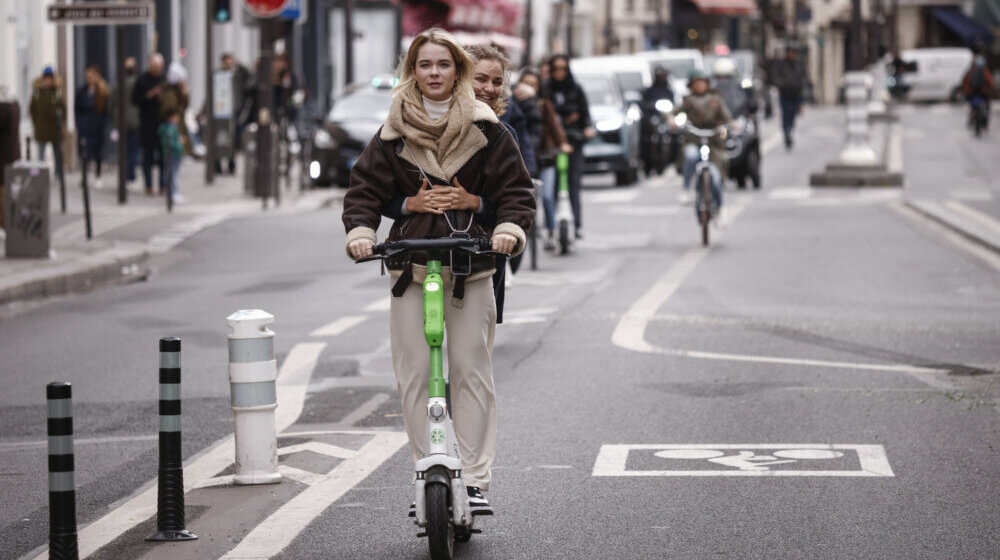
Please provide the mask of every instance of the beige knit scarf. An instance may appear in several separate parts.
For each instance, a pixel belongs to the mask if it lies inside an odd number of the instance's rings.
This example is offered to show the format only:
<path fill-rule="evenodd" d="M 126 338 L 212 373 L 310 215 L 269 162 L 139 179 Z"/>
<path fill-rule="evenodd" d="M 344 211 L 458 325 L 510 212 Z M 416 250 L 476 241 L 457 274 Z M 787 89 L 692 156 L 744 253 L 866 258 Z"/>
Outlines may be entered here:
<path fill-rule="evenodd" d="M 419 90 L 415 84 L 395 94 L 381 136 L 382 140 L 392 140 L 403 137 L 410 149 L 401 151 L 400 156 L 417 165 L 430 175 L 449 181 L 475 153 L 487 145 L 487 139 L 474 122 L 485 120 L 498 123 L 495 113 L 489 107 L 467 94 L 455 94 L 447 113 L 440 119 L 432 121 L 424 108 Z"/>

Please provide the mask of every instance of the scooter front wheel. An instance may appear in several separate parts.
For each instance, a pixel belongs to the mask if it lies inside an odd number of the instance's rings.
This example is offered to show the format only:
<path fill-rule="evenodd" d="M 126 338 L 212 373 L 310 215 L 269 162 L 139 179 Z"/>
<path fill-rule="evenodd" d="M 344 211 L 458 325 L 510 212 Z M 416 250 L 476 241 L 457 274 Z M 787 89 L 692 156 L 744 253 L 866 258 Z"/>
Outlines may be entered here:
<path fill-rule="evenodd" d="M 427 483 L 426 490 L 427 533 L 430 555 L 433 560 L 452 560 L 454 553 L 455 535 L 449 512 L 449 490 L 448 486 L 439 482 Z"/>

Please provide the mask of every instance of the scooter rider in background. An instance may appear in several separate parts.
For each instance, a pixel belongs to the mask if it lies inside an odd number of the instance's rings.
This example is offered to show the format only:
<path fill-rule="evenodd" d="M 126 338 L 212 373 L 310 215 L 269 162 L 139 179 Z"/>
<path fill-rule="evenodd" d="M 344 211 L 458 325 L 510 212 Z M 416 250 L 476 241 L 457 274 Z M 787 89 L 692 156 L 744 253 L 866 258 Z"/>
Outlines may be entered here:
<path fill-rule="evenodd" d="M 689 74 L 689 87 L 691 92 L 673 112 L 674 116 L 684 112 L 689 123 L 697 128 L 710 129 L 730 124 L 732 120 L 732 116 L 722 95 L 716 90 L 710 88 L 709 76 L 701 70 L 692 70 Z M 722 174 L 728 165 L 725 146 L 725 135 L 723 132 L 711 141 L 711 158 L 720 173 L 712 175 L 712 188 L 720 207 L 716 223 L 720 227 L 724 227 L 727 221 L 725 209 L 722 204 Z M 679 202 L 686 204 L 692 200 L 690 187 L 699 158 L 698 139 L 686 134 L 682 151 L 683 163 L 683 189 L 679 195 Z"/>
<path fill-rule="evenodd" d="M 644 90 L 642 98 L 642 136 L 641 154 L 647 177 L 653 175 L 655 159 L 653 152 L 653 137 L 656 132 L 653 128 L 652 118 L 657 114 L 656 103 L 661 100 L 667 100 L 672 104 L 676 103 L 675 94 L 669 83 L 667 70 L 661 67 L 656 67 L 654 71 L 654 82 Z M 676 158 L 677 150 L 676 136 L 669 139 L 662 139 L 662 141 L 670 142 L 670 148 L 665 161 L 671 161 Z"/>
<path fill-rule="evenodd" d="M 713 76 L 715 83 L 715 88 L 723 97 L 727 106 L 734 117 L 745 115 L 756 115 L 759 105 L 755 92 L 752 87 L 744 88 L 735 74 L 737 69 L 734 61 L 729 58 L 718 58 L 713 65 Z"/>
<path fill-rule="evenodd" d="M 990 106 L 990 100 L 994 91 L 994 80 L 992 74 L 986 65 L 986 58 L 981 54 L 977 54 L 974 58 L 971 66 L 964 76 L 962 83 L 962 89 L 969 105 L 969 115 L 968 124 L 972 125 L 976 110 L 981 104 L 985 104 L 986 124 L 988 128 L 988 118 Z"/>

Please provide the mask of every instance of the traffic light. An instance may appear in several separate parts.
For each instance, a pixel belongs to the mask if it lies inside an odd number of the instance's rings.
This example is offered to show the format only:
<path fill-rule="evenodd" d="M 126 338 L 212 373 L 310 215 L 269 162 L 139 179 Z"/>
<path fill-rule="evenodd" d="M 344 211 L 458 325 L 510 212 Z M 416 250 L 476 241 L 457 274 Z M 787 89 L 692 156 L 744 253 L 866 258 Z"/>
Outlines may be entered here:
<path fill-rule="evenodd" d="M 215 0 L 215 21 L 219 23 L 227 23 L 231 21 L 232 13 L 230 7 L 230 0 Z"/>

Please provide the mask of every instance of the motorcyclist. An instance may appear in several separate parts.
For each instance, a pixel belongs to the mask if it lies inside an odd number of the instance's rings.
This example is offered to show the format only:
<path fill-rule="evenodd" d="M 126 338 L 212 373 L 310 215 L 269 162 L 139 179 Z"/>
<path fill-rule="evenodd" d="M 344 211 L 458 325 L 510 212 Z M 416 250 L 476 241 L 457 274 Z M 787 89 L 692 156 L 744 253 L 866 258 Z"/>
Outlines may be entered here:
<path fill-rule="evenodd" d="M 963 92 L 969 104 L 969 124 L 972 125 L 976 110 L 982 105 L 985 105 L 985 114 L 989 116 L 990 100 L 994 91 L 994 82 L 992 74 L 986 65 L 986 58 L 978 53 L 974 58 L 971 66 L 963 77 L 962 86 Z"/>
<path fill-rule="evenodd" d="M 731 58 L 718 58 L 713 65 L 713 76 L 715 83 L 715 88 L 723 97 L 727 106 L 734 117 L 753 115 L 757 113 L 759 106 L 753 87 L 744 88 L 736 74 L 737 66 Z"/>
<path fill-rule="evenodd" d="M 672 105 L 675 101 L 675 94 L 669 83 L 667 70 L 661 67 L 656 67 L 654 71 L 654 82 L 642 92 L 642 113 L 643 111 L 641 153 L 646 175 L 650 176 L 654 170 L 657 159 L 654 149 L 653 137 L 657 133 L 654 129 L 653 118 L 659 113 L 655 103 L 661 100 L 668 100 Z M 672 143 L 665 161 L 670 161 L 676 158 L 677 145 L 669 137 L 660 140 Z"/>
<path fill-rule="evenodd" d="M 732 115 L 721 93 L 710 87 L 709 76 L 703 71 L 695 69 L 689 73 L 689 88 L 691 93 L 673 110 L 674 115 L 685 113 L 688 122 L 695 127 L 702 129 L 711 129 L 732 123 Z M 715 168 L 711 176 L 711 187 L 719 205 L 716 223 L 717 227 L 725 227 L 727 220 L 722 195 L 722 173 L 728 165 L 725 147 L 725 133 L 723 128 L 723 132 L 710 141 L 711 160 Z M 696 167 L 700 157 L 699 150 L 700 142 L 698 138 L 692 135 L 685 135 L 682 153 L 683 163 L 682 167 L 684 182 L 679 198 L 681 203 L 688 203 L 691 199 L 690 188 Z M 674 120 L 673 126 L 678 126 Z"/>

